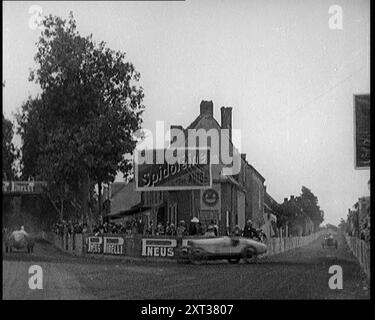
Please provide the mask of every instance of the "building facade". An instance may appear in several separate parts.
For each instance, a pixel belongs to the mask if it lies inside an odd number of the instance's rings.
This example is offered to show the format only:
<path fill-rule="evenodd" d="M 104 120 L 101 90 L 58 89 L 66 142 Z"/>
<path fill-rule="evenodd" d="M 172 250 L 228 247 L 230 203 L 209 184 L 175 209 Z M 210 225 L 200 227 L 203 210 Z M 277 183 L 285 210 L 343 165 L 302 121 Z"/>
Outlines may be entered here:
<path fill-rule="evenodd" d="M 212 165 L 212 188 L 208 189 L 193 190 L 149 191 L 142 192 L 143 204 L 151 208 L 151 218 L 154 225 L 172 223 L 177 224 L 182 220 L 189 223 L 192 218 L 197 217 L 204 227 L 213 222 L 218 225 L 220 236 L 231 232 L 236 225 L 243 229 L 246 219 L 252 219 L 256 227 L 260 227 L 265 223 L 264 214 L 264 179 L 257 170 L 248 163 L 245 154 L 241 154 L 241 163 L 239 173 L 232 175 L 224 175 L 222 170 L 225 166 L 221 160 L 221 141 L 214 141 L 215 138 L 223 139 L 220 130 L 227 129 L 229 144 L 229 153 L 237 152 L 232 141 L 232 107 L 221 107 L 221 124 L 213 117 L 213 101 L 202 101 L 200 105 L 200 114 L 187 128 L 177 125 L 171 125 L 171 144 L 179 140 L 177 135 L 183 133 L 187 135 L 191 129 L 202 130 L 207 133 L 206 141 L 197 140 L 196 147 L 209 147 L 213 150 L 213 143 L 219 143 L 218 154 L 211 153 L 211 157 L 217 156 L 218 162 Z M 216 130 L 219 135 L 209 135 Z M 187 138 L 183 140 L 187 147 Z"/>

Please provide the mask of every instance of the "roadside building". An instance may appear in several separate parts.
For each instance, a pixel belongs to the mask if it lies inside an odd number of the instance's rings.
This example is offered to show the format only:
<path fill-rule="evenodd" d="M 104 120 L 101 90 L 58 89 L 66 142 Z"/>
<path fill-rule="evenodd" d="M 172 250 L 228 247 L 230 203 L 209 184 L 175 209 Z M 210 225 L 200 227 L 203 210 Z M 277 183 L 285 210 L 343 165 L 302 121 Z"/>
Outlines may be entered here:
<path fill-rule="evenodd" d="M 143 223 L 148 224 L 150 220 L 151 212 L 150 208 L 146 203 L 145 205 L 142 197 L 142 193 L 136 190 L 134 181 L 128 183 L 126 182 L 115 182 L 110 185 L 109 197 L 110 199 L 110 208 L 109 213 L 105 216 L 106 220 L 118 223 L 125 223 L 134 219 L 141 219 Z"/>
<path fill-rule="evenodd" d="M 271 197 L 267 192 L 265 188 L 264 204 L 264 208 L 265 222 L 263 229 L 263 230 L 266 234 L 268 238 L 278 236 L 277 220 L 279 215 L 280 215 L 279 210 L 279 205 L 276 200 Z"/>
<path fill-rule="evenodd" d="M 231 175 L 224 175 L 222 170 L 225 166 L 221 160 L 221 141 L 216 141 L 217 136 L 221 140 L 221 129 L 227 129 L 228 135 L 230 155 L 237 151 L 232 141 L 232 107 L 221 107 L 221 124 L 213 117 L 213 101 L 202 101 L 200 105 L 200 114 L 187 128 L 177 125 L 171 125 L 171 144 L 180 141 L 178 135 L 183 133 L 185 146 L 187 146 L 187 136 L 190 129 L 202 130 L 208 134 L 205 141 L 197 140 L 196 147 L 210 147 L 212 151 L 214 143 L 218 143 L 218 157 L 220 161 L 212 165 L 212 188 L 206 189 L 161 191 L 151 191 L 143 192 L 143 203 L 151 207 L 151 218 L 154 224 L 163 224 L 172 223 L 177 224 L 182 220 L 188 223 L 196 216 L 201 222 L 204 230 L 211 222 L 218 226 L 219 235 L 230 233 L 236 225 L 243 229 L 246 219 L 252 219 L 256 227 L 261 227 L 264 223 L 264 179 L 257 170 L 246 161 L 246 155 L 242 154 L 240 159 L 241 163 L 239 173 Z M 211 134 L 216 131 L 218 135 Z M 216 156 L 212 152 L 211 157 Z"/>

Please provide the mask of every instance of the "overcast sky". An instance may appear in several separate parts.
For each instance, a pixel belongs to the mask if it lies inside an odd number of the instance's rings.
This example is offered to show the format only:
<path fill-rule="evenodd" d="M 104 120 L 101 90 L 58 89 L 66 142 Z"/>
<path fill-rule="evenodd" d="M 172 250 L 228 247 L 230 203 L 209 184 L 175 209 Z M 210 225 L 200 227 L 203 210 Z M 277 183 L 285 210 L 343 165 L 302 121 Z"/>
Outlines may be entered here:
<path fill-rule="evenodd" d="M 347 211 L 361 196 L 368 195 L 369 170 L 354 170 L 353 94 L 370 93 L 369 0 L 334 0 L 205 1 L 165 2 L 3 2 L 3 79 L 6 83 L 3 93 L 3 113 L 13 121 L 13 114 L 30 95 L 35 96 L 39 88 L 28 81 L 29 68 L 33 67 L 39 30 L 30 28 L 29 23 L 34 11 L 28 12 L 32 5 L 40 6 L 43 15 L 52 13 L 67 19 L 69 11 L 73 11 L 81 35 L 93 34 L 95 41 L 103 40 L 113 49 L 124 51 L 141 75 L 141 83 L 144 88 L 146 111 L 144 115 L 144 127 L 154 131 L 156 120 L 164 120 L 167 126 L 174 124 L 188 125 L 198 115 L 200 100 L 213 100 L 215 118 L 220 122 L 220 106 L 233 106 L 233 128 L 242 130 L 242 152 L 247 153 L 247 159 L 266 179 L 267 191 L 279 202 L 291 194 L 298 195 L 303 184 L 308 187 L 318 196 L 320 206 L 325 212 L 326 222 L 338 224 L 340 217 L 346 217 Z M 340 5 L 343 11 L 343 30 L 332 30 L 328 27 L 329 7 L 334 4 Z"/>

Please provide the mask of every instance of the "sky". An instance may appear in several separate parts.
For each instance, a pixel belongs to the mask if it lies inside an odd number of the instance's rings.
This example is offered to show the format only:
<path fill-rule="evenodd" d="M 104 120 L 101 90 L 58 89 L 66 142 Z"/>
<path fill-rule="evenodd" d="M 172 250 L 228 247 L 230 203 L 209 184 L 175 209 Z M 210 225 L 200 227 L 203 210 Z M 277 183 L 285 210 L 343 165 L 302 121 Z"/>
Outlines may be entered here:
<path fill-rule="evenodd" d="M 266 179 L 267 192 L 277 201 L 282 202 L 284 197 L 300 194 L 302 185 L 310 188 L 319 199 L 319 204 L 325 213 L 325 223 L 337 224 L 358 199 L 370 193 L 368 186 L 370 170 L 354 170 L 353 94 L 370 93 L 370 2 L 366 0 L 270 0 L 204 1 L 134 2 L 88 2 L 8 1 L 3 2 L 3 93 L 3 114 L 15 123 L 14 113 L 30 95 L 34 96 L 40 91 L 37 85 L 28 81 L 29 70 L 35 67 L 34 58 L 40 30 L 32 27 L 33 16 L 41 10 L 42 15 L 53 14 L 65 18 L 72 10 L 81 36 L 92 33 L 96 41 L 105 41 L 110 48 L 127 52 L 126 58 L 132 62 L 140 73 L 145 95 L 144 128 L 154 131 L 156 121 L 164 121 L 167 129 L 172 124 L 188 125 L 198 116 L 200 100 L 212 100 L 214 104 L 214 115 L 220 124 L 220 106 L 233 107 L 233 128 L 241 130 L 242 145 L 237 147 L 247 154 L 247 159 Z M 329 9 L 333 4 L 342 7 L 342 29 L 329 29 Z M 19 145 L 19 137 L 15 137 L 15 143 Z"/>

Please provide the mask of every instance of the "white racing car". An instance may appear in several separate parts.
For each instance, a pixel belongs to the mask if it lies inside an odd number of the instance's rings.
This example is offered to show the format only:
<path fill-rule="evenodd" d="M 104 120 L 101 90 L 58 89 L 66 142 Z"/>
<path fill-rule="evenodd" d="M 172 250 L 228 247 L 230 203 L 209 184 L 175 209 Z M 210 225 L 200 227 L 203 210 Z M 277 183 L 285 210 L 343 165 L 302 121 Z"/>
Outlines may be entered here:
<path fill-rule="evenodd" d="M 6 243 L 5 242 L 6 247 L 5 248 L 6 252 L 12 252 L 13 249 L 22 250 L 22 249 L 26 249 L 28 253 L 32 253 L 33 252 L 34 242 L 33 238 L 25 231 L 23 227 L 21 227 L 21 230 L 14 231 L 5 239 Z"/>
<path fill-rule="evenodd" d="M 226 259 L 231 263 L 238 263 L 241 258 L 248 263 L 259 255 L 265 254 L 267 250 L 266 244 L 252 239 L 240 237 L 233 237 L 223 236 L 225 237 L 213 238 L 188 240 L 188 245 L 181 247 L 178 253 L 178 262 L 183 262 L 187 260 L 191 262 L 197 262 L 209 260 L 219 260 Z"/>

